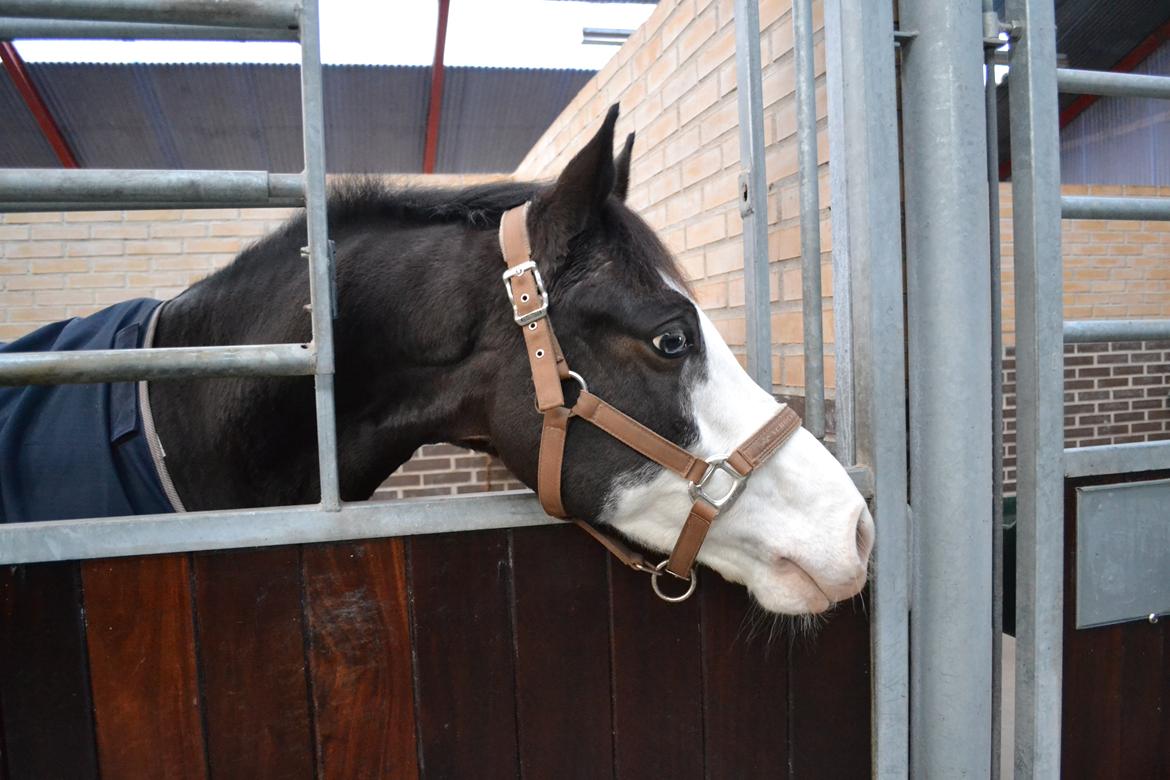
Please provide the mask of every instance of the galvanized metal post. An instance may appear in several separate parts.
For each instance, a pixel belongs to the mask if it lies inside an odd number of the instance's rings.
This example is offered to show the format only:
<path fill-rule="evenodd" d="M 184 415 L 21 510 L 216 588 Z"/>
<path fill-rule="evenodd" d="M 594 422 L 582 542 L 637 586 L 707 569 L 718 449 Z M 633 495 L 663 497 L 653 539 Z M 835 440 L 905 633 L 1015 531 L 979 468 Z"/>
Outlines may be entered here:
<path fill-rule="evenodd" d="M 911 691 L 912 775 L 919 778 L 988 777 L 991 771 L 992 629 L 992 537 L 991 379 L 987 359 L 991 352 L 991 320 L 988 204 L 983 86 L 982 9 L 980 0 L 901 0 L 900 25 L 916 34 L 902 45 L 903 149 L 905 165 L 910 414 L 911 503 L 914 521 L 914 567 L 911 624 Z"/>
<path fill-rule="evenodd" d="M 334 369 L 333 321 L 335 314 L 333 296 L 334 276 L 333 260 L 328 239 L 327 227 L 322 73 L 319 43 L 319 20 L 317 0 L 304 0 L 300 18 L 302 55 L 301 76 L 305 167 L 304 178 L 309 261 L 311 265 L 310 282 L 313 346 L 316 353 L 315 387 L 321 503 L 325 510 L 340 509 L 334 393 Z"/>
<path fill-rule="evenodd" d="M 792 13 L 796 78 L 797 132 L 800 179 L 800 214 L 805 405 L 804 425 L 819 440 L 825 437 L 825 386 L 823 349 L 819 186 L 817 156 L 817 120 L 816 113 L 814 43 L 811 0 L 793 0 Z"/>
<path fill-rule="evenodd" d="M 1016 317 L 1017 437 L 1016 717 L 1015 762 L 1017 778 L 1057 778 L 1060 774 L 1063 583 L 1063 393 L 1062 282 L 1059 142 L 1054 9 L 1052 0 L 1008 0 L 1006 20 L 1021 32 L 1011 47 L 1009 88 L 1013 161 L 1013 219 Z"/>
<path fill-rule="evenodd" d="M 999 171 L 999 152 L 997 90 L 994 60 L 999 40 L 1000 24 L 993 0 L 983 0 L 984 74 L 989 221 L 991 296 L 991 353 L 990 358 L 992 389 L 991 409 L 992 421 L 992 705 L 991 779 L 999 780 L 1002 768 L 1002 707 L 1003 565 L 1003 356 Z"/>
<path fill-rule="evenodd" d="M 735 0 L 734 15 L 736 42 L 736 68 L 741 170 L 739 184 L 739 206 L 743 224 L 746 340 L 747 371 L 754 381 L 767 391 L 772 392 L 770 292 L 770 275 L 767 239 L 767 193 L 764 153 L 759 15 L 757 0 Z"/>
<path fill-rule="evenodd" d="M 909 560 L 909 531 L 906 498 L 906 440 L 902 249 L 892 5 L 884 0 L 826 0 L 825 15 L 830 107 L 841 112 L 830 123 L 831 166 L 835 169 L 832 194 L 834 220 L 847 213 L 847 246 L 834 242 L 835 270 L 852 278 L 851 323 L 839 323 L 852 333 L 852 371 L 856 405 L 856 445 L 858 461 L 872 469 L 874 482 L 873 506 L 878 538 L 874 553 L 871 631 L 873 672 L 873 768 L 877 778 L 906 778 L 909 765 Z M 850 267 L 842 269 L 836 258 L 845 251 Z"/>

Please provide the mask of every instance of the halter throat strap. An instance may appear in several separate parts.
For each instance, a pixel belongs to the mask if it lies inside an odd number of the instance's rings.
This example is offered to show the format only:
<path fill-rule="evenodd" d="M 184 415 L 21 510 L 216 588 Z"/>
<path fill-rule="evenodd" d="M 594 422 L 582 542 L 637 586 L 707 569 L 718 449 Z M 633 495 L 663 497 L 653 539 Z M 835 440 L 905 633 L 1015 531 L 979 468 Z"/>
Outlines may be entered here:
<path fill-rule="evenodd" d="M 572 519 L 630 568 L 652 574 L 655 593 L 669 601 L 683 600 L 695 590 L 694 563 L 712 522 L 738 498 L 751 474 L 786 442 L 802 424 L 799 416 L 787 405 L 725 458 L 708 462 L 658 434 L 589 392 L 584 378 L 569 369 L 549 319 L 549 300 L 542 278 L 532 257 L 526 222 L 529 203 L 503 213 L 498 236 L 506 268 L 503 279 L 516 324 L 521 327 L 534 385 L 537 411 L 543 415 L 538 467 L 537 493 L 544 511 L 557 518 L 569 519 L 562 503 L 561 483 L 564 451 L 572 418 L 580 418 L 602 430 L 635 451 L 688 481 L 693 504 L 669 558 L 655 566 L 615 537 L 584 521 Z M 666 596 L 659 588 L 658 579 L 664 571 L 690 583 L 683 596 Z M 574 406 L 566 407 L 562 382 L 571 380 L 581 385 Z M 712 493 L 716 481 L 723 483 L 719 494 Z"/>

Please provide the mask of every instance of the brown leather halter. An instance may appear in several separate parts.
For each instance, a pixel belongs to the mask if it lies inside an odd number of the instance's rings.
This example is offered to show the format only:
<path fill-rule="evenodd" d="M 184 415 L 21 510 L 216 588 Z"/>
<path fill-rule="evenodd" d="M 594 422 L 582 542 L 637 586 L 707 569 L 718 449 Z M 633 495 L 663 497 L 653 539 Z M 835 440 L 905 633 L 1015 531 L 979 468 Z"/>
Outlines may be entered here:
<path fill-rule="evenodd" d="M 780 448 L 802 424 L 799 416 L 786 406 L 724 459 L 707 461 L 674 444 L 589 392 L 585 379 L 569 369 L 548 317 L 548 298 L 536 263 L 532 260 L 526 221 L 528 203 L 503 213 L 498 237 L 507 269 L 502 275 L 515 322 L 522 328 L 535 388 L 537 410 L 544 416 L 538 463 L 538 497 L 545 511 L 556 518 L 571 519 L 629 567 L 651 575 L 654 592 L 667 601 L 683 601 L 695 591 L 697 579 L 692 567 L 712 522 L 740 496 L 751 473 Z M 575 417 L 586 420 L 650 460 L 688 480 L 693 505 L 670 556 L 655 566 L 616 538 L 583 521 L 567 517 L 561 498 L 562 467 L 569 421 Z M 659 578 L 664 571 L 689 583 L 685 594 L 670 597 L 660 590 Z M 573 407 L 566 407 L 561 382 L 574 380 L 581 388 Z M 711 495 L 709 482 L 720 471 L 732 482 L 722 495 Z"/>

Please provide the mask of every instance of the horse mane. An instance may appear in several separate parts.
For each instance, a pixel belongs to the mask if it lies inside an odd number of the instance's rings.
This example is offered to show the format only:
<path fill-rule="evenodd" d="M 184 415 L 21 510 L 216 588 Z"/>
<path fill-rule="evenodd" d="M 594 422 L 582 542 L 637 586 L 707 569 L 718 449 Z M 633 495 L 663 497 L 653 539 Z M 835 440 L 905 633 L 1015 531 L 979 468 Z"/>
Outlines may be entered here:
<path fill-rule="evenodd" d="M 371 223 L 391 224 L 404 227 L 422 227 L 445 224 L 463 224 L 475 229 L 496 230 L 503 213 L 530 200 L 549 185 L 545 183 L 504 180 L 458 187 L 425 186 L 388 177 L 358 175 L 341 177 L 330 183 L 327 204 L 328 223 L 331 236 L 339 234 L 343 229 Z M 626 254 L 644 266 L 641 270 L 655 277 L 662 273 L 686 290 L 690 288 L 681 269 L 650 228 L 627 208 L 614 208 L 610 212 L 620 223 L 627 238 L 627 246 L 639 248 Z M 206 278 L 203 282 L 228 283 L 247 274 L 255 261 L 271 254 L 273 249 L 282 248 L 286 257 L 290 246 L 301 247 L 306 241 L 306 216 L 302 208 L 279 229 L 246 248 L 226 267 Z"/>

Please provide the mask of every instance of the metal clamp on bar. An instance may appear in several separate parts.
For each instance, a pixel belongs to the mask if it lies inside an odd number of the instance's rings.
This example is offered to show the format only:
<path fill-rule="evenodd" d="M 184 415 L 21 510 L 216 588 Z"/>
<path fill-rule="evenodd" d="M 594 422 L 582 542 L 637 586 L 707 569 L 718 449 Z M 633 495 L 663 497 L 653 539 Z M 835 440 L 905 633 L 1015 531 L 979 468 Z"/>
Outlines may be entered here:
<path fill-rule="evenodd" d="M 1068 219 L 1141 220 L 1152 220 L 1165 221 L 1170 220 L 1170 198 L 1144 197 L 1061 196 L 1061 218 Z"/>
<path fill-rule="evenodd" d="M 244 204 L 254 206 L 271 205 L 273 200 L 303 202 L 303 177 L 298 174 L 271 174 L 261 171 L 109 170 L 93 169 L 73 170 L 9 169 L 0 171 L 0 202 L 22 202 L 60 205 L 73 203 L 75 208 L 101 207 L 108 202 L 139 202 L 152 208 L 160 208 L 159 203 L 201 205 Z"/>
<path fill-rule="evenodd" d="M 0 386 L 113 382 L 175 378 L 250 376 L 292 376 L 313 374 L 315 355 L 309 345 L 277 344 L 216 347 L 158 348 L 135 350 L 93 350 L 66 352 L 33 352 L 0 355 Z"/>
<path fill-rule="evenodd" d="M 225 41 L 282 41 L 297 42 L 298 30 L 283 28 L 260 28 L 107 21 L 95 21 L 0 17 L 0 40 L 31 39 L 91 39 L 114 40 L 202 40 Z"/>
<path fill-rule="evenodd" d="M 1160 99 L 1170 99 L 1170 77 L 1128 73 L 1057 68 L 1057 84 L 1059 92 L 1107 96 L 1130 97 L 1140 97 Z"/>
<path fill-rule="evenodd" d="M 229 3 L 218 0 L 113 0 L 6 0 L 3 8 L 5 15 L 22 18 L 145 23 L 221 27 L 299 30 L 298 12 L 300 4 L 294 0 L 233 0 Z"/>
<path fill-rule="evenodd" d="M 1170 319 L 1136 320 L 1068 320 L 1063 323 L 1063 343 L 1125 342 L 1153 340 L 1170 340 Z"/>

